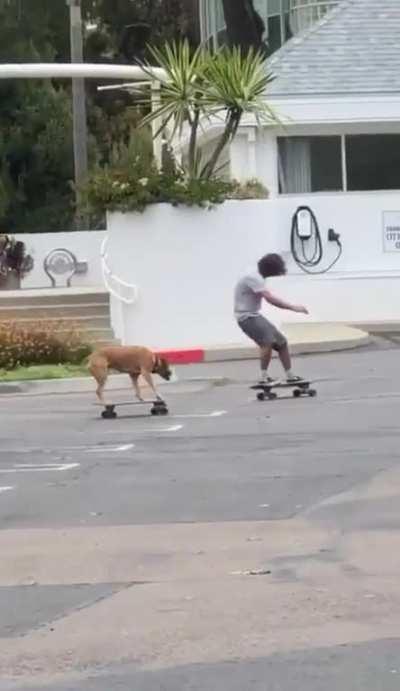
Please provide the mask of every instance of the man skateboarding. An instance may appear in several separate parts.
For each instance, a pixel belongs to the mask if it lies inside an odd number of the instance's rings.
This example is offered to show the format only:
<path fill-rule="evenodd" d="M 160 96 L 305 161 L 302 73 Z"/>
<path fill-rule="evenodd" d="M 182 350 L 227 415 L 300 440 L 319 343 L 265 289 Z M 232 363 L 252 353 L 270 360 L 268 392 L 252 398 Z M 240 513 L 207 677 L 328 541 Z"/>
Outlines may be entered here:
<path fill-rule="evenodd" d="M 299 313 L 308 314 L 308 310 L 304 306 L 291 304 L 273 295 L 267 288 L 265 282 L 269 277 L 278 276 L 286 274 L 286 266 L 281 256 L 277 254 L 267 254 L 261 258 L 258 263 L 256 272 L 247 274 L 240 279 L 236 285 L 234 296 L 234 313 L 239 326 L 244 333 L 260 347 L 261 384 L 272 384 L 276 382 L 268 376 L 268 369 L 271 359 L 273 349 L 277 352 L 285 372 L 286 379 L 288 383 L 302 382 L 302 378 L 292 372 L 291 358 L 286 337 L 270 322 L 260 314 L 263 299 L 272 305 L 281 309 L 288 310 Z"/>

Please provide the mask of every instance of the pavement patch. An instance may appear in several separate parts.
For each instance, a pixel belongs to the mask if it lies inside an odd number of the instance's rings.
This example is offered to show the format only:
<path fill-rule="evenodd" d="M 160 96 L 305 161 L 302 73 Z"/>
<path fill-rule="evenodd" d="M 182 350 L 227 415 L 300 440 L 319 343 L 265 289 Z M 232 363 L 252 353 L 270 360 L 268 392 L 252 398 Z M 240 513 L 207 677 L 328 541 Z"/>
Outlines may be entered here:
<path fill-rule="evenodd" d="M 30 631 L 49 624 L 74 611 L 88 607 L 102 600 L 127 587 L 126 584 L 97 584 L 93 585 L 83 584 L 74 585 L 18 586 L 14 587 L 6 586 L 0 587 L 0 639 L 26 635 Z"/>

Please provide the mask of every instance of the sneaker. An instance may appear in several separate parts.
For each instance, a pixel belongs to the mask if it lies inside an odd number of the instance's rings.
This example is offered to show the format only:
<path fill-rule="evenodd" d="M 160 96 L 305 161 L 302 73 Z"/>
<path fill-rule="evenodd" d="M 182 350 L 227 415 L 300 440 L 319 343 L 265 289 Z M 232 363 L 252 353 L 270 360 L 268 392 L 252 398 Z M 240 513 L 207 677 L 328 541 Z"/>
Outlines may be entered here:
<path fill-rule="evenodd" d="M 290 384 L 293 383 L 300 383 L 305 382 L 304 378 L 294 375 L 290 377 L 287 377 L 286 381 Z"/>
<path fill-rule="evenodd" d="M 268 376 L 259 381 L 259 385 L 266 386 L 273 386 L 278 384 L 279 382 L 278 380 L 273 378 L 269 376 Z"/>

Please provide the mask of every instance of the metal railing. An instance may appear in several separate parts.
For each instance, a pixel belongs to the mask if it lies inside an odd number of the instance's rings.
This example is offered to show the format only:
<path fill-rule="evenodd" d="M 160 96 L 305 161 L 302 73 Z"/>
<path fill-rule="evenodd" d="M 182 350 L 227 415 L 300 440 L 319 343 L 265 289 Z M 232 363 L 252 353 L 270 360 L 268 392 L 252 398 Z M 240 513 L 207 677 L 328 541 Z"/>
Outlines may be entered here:
<path fill-rule="evenodd" d="M 341 0 L 264 0 L 262 6 L 258 2 L 257 8 L 266 24 L 270 18 L 280 16 L 282 40 L 285 41 L 286 22 L 289 17 L 291 32 L 295 34 L 305 30 L 324 17 L 327 12 L 340 4 Z M 221 0 L 199 0 L 199 8 L 202 40 L 214 48 L 218 47 L 220 36 L 224 31 L 225 27 Z"/>
<path fill-rule="evenodd" d="M 304 31 L 323 18 L 326 14 L 328 12 L 339 4 L 340 0 L 292 0 L 290 10 L 290 25 L 294 34 Z"/>
<path fill-rule="evenodd" d="M 108 291 L 117 299 L 121 302 L 127 305 L 131 305 L 138 301 L 139 291 L 137 285 L 126 282 L 114 274 L 108 265 L 107 260 L 107 254 L 106 250 L 108 238 L 105 237 L 101 246 L 101 260 L 103 277 L 104 283 Z M 112 281 L 120 288 L 127 289 L 131 294 L 129 298 L 123 295 L 111 285 Z"/>

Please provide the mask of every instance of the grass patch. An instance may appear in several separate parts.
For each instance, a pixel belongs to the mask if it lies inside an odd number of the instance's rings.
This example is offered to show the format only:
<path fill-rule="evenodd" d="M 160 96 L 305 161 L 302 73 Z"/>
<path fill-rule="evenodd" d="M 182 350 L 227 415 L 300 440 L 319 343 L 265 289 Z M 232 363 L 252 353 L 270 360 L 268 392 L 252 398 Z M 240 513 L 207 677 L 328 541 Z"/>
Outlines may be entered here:
<path fill-rule="evenodd" d="M 79 377 L 88 376 L 87 366 L 84 363 L 79 365 L 64 364 L 56 365 L 47 364 L 43 365 L 36 365 L 20 367 L 8 371 L 0 369 L 0 382 L 24 381 L 46 379 L 61 379 L 73 377 Z"/>

